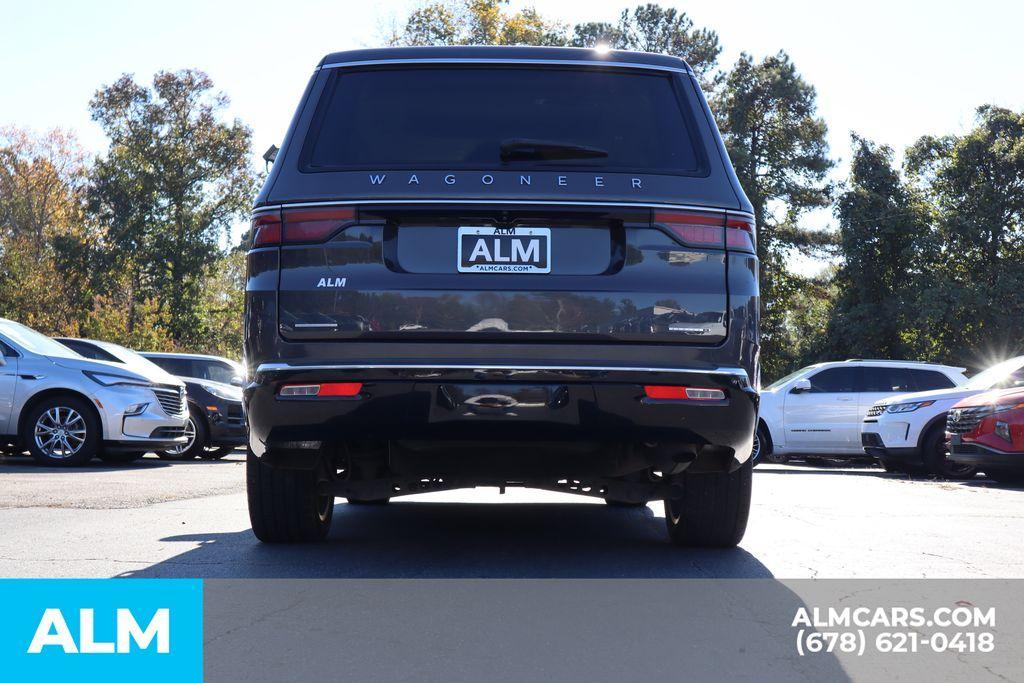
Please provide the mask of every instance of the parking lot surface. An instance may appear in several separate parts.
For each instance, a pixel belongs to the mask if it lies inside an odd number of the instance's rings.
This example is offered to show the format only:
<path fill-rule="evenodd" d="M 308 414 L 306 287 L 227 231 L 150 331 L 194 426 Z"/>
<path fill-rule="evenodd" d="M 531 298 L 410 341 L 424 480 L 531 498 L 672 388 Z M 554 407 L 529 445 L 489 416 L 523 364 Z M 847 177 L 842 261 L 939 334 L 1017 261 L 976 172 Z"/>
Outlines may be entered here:
<path fill-rule="evenodd" d="M 233 454 L 221 462 L 163 462 L 150 456 L 130 466 L 110 467 L 98 462 L 79 470 L 38 469 L 26 458 L 0 458 L 0 577 L 349 577 L 374 578 L 461 577 L 656 577 L 899 578 L 1024 577 L 1024 544 L 1019 543 L 1024 516 L 1024 490 L 997 486 L 983 477 L 970 482 L 940 482 L 886 474 L 875 468 L 828 468 L 766 465 L 755 470 L 753 507 L 746 537 L 738 550 L 681 550 L 668 544 L 660 502 L 641 509 L 614 509 L 593 498 L 511 488 L 503 496 L 491 487 L 398 498 L 387 506 L 349 506 L 339 499 L 329 541 L 313 546 L 269 546 L 258 543 L 249 529 L 244 488 L 244 457 Z"/>

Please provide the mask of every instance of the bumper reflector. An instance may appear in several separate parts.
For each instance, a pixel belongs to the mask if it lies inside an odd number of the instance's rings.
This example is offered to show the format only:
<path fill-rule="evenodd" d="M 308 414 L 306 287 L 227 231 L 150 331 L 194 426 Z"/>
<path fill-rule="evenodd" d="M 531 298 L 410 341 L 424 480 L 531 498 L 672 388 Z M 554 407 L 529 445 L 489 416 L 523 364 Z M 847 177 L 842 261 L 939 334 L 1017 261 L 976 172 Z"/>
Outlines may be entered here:
<path fill-rule="evenodd" d="M 318 384 L 288 384 L 281 387 L 278 394 L 283 397 L 357 397 L 362 389 L 362 383 L 354 382 L 325 382 Z"/>
<path fill-rule="evenodd" d="M 703 401 L 724 401 L 726 397 L 724 390 L 711 388 L 698 388 L 681 386 L 649 385 L 643 387 L 647 398 L 658 400 L 680 400 Z"/>

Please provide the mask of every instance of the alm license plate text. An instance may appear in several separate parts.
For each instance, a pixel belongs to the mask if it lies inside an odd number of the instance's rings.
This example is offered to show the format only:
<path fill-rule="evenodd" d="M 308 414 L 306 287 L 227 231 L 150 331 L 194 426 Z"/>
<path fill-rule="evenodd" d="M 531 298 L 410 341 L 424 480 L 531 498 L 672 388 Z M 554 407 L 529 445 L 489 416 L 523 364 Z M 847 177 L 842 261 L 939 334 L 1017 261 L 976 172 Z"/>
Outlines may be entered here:
<path fill-rule="evenodd" d="M 517 227 L 513 228 L 464 226 L 458 229 L 458 272 L 520 273 L 551 273 L 551 229 L 541 227 Z"/>

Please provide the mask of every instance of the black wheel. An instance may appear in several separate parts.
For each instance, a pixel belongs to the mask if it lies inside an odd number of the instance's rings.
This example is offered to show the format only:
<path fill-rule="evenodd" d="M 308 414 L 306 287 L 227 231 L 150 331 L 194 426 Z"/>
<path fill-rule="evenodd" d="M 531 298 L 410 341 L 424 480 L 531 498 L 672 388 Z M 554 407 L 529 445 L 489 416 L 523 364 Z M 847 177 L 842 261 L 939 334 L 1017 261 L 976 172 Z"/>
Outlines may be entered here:
<path fill-rule="evenodd" d="M 782 464 L 788 461 L 788 456 L 775 454 L 771 438 L 764 423 L 759 423 L 755 433 L 754 443 L 751 454 L 751 460 L 754 468 L 766 462 L 777 464 Z"/>
<path fill-rule="evenodd" d="M 1010 486 L 1024 486 L 1024 471 L 1016 469 L 988 468 L 983 471 L 987 476 L 998 483 Z"/>
<path fill-rule="evenodd" d="M 92 408 L 86 401 L 74 395 L 48 397 L 34 407 L 26 417 L 21 434 L 22 441 L 35 461 L 42 466 L 65 467 L 81 466 L 87 463 L 97 454 L 101 440 L 101 428 L 99 420 Z"/>
<path fill-rule="evenodd" d="M 205 460 L 218 460 L 223 458 L 234 451 L 234 446 L 206 446 L 199 454 L 199 458 Z"/>
<path fill-rule="evenodd" d="M 250 450 L 247 454 L 246 468 L 248 509 L 253 532 L 260 541 L 271 543 L 289 543 L 322 541 L 330 529 L 334 508 L 334 496 L 317 494 L 318 475 L 316 471 L 276 469 L 261 462 Z"/>
<path fill-rule="evenodd" d="M 111 464 L 125 464 L 130 463 L 142 458 L 146 452 L 123 452 L 119 451 L 115 452 L 103 452 L 101 451 L 98 456 L 101 461 Z"/>
<path fill-rule="evenodd" d="M 886 460 L 880 460 L 881 465 L 886 473 L 897 473 L 902 474 L 907 472 L 898 465 L 890 461 Z"/>
<path fill-rule="evenodd" d="M 208 438 L 208 430 L 205 419 L 196 408 L 190 406 L 188 420 L 185 430 L 186 442 L 168 450 L 158 452 L 157 455 L 162 459 L 176 461 L 192 460 L 204 453 L 204 449 Z"/>
<path fill-rule="evenodd" d="M 675 545 L 691 547 L 731 547 L 737 545 L 744 535 L 749 513 L 752 483 L 752 462 L 748 460 L 733 473 L 697 474 L 683 474 L 673 477 L 671 484 L 679 489 L 679 496 L 665 500 L 665 514 L 669 535 Z"/>
<path fill-rule="evenodd" d="M 390 498 L 365 499 L 351 498 L 346 498 L 347 503 L 354 505 L 384 505 L 390 503 Z"/>
<path fill-rule="evenodd" d="M 974 478 L 978 470 L 977 466 L 957 463 L 949 459 L 949 454 L 945 442 L 945 434 L 944 425 L 940 424 L 932 427 L 925 436 L 922 442 L 922 458 L 929 473 L 946 479 L 963 480 Z"/>

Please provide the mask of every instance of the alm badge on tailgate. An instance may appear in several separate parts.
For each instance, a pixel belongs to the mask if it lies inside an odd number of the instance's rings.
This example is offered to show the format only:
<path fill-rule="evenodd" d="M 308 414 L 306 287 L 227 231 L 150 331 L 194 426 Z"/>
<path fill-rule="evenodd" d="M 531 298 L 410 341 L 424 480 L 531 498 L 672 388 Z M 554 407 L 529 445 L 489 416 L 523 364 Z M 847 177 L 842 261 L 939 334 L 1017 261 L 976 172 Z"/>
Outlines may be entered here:
<path fill-rule="evenodd" d="M 518 227 L 468 226 L 458 228 L 458 272 L 523 273 L 551 273 L 551 229 L 541 227 Z"/>

